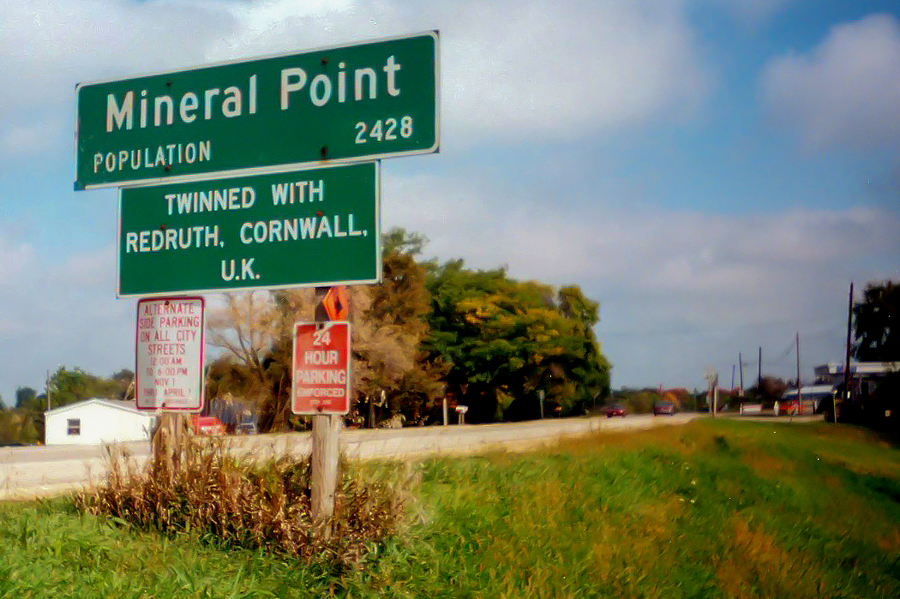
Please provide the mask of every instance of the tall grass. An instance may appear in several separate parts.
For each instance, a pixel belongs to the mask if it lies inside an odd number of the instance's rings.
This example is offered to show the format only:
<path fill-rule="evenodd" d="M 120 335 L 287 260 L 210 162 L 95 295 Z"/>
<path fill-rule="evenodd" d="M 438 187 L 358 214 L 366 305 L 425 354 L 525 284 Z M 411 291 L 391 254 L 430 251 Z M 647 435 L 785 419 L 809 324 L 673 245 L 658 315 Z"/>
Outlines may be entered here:
<path fill-rule="evenodd" d="M 151 459 L 146 469 L 136 470 L 126 461 L 112 459 L 106 482 L 97 489 L 79 493 L 73 501 L 77 509 L 91 514 L 107 516 L 114 521 L 145 530 L 157 530 L 166 534 L 189 534 L 224 548 L 237 547 L 288 555 L 306 562 L 318 561 L 334 564 L 358 562 L 372 545 L 382 541 L 395 527 L 401 512 L 399 496 L 385 485 L 347 476 L 342 476 L 335 498 L 335 516 L 327 521 L 314 522 L 310 501 L 311 475 L 310 460 L 276 459 L 260 463 L 249 461 L 238 462 L 229 456 L 222 444 L 188 437 L 176 453 L 166 446 Z"/>
<path fill-rule="evenodd" d="M 521 455 L 496 454 L 465 460 L 429 460 L 423 464 L 420 513 L 423 522 L 412 542 L 414 556 L 430 555 L 429 569 L 414 568 L 400 552 L 396 561 L 384 560 L 357 583 L 389 596 L 414 596 L 423 589 L 438 597 L 895 597 L 900 596 L 900 477 L 900 453 L 852 429 L 707 421 L 684 427 L 597 437 L 561 445 L 558 450 Z M 392 573 L 410 569 L 416 574 L 400 583 Z"/>
<path fill-rule="evenodd" d="M 72 510 L 64 502 L 0 506 L 0 597 L 394 597 L 548 598 L 553 597 L 887 597 L 900 597 L 900 451 L 859 430 L 845 426 L 734 422 L 717 420 L 639 433 L 606 434 L 534 453 L 493 453 L 471 458 L 441 458 L 401 465 L 382 463 L 352 469 L 354 479 L 389 476 L 405 481 L 407 467 L 418 476 L 409 484 L 405 521 L 351 566 L 339 568 L 282 552 L 236 547 L 224 552 L 222 543 L 198 543 L 195 534 L 162 535 Z"/>

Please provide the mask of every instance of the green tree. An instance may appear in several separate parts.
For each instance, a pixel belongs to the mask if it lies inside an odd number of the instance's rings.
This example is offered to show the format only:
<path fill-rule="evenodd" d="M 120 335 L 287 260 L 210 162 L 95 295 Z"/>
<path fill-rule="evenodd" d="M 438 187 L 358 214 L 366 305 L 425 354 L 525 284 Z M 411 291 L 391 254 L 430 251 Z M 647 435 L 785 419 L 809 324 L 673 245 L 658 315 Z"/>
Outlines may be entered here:
<path fill-rule="evenodd" d="M 545 412 L 571 413 L 581 411 L 599 395 L 608 394 L 609 366 L 601 354 L 592 328 L 599 318 L 597 304 L 585 298 L 576 286 L 565 287 L 555 294 L 549 286 L 534 282 L 522 282 L 509 278 L 503 269 L 476 271 L 464 269 L 462 261 L 451 261 L 432 268 L 429 283 L 432 299 L 431 333 L 425 347 L 451 366 L 446 379 L 458 402 L 470 406 L 471 421 L 489 421 L 501 418 L 527 418 L 540 416 L 540 395 L 545 397 Z"/>
<path fill-rule="evenodd" d="M 122 369 L 104 380 L 105 393 L 101 396 L 106 397 L 124 399 L 128 389 L 135 377 L 134 372 L 128 369 Z"/>
<path fill-rule="evenodd" d="M 747 394 L 757 400 L 765 403 L 772 402 L 781 399 L 784 393 L 788 388 L 787 384 L 783 379 L 776 377 L 764 375 L 761 380 L 755 385 L 748 389 Z"/>
<path fill-rule="evenodd" d="M 31 444 L 39 442 L 42 438 L 42 419 L 38 422 L 39 416 L 27 410 L 13 409 L 0 412 L 0 445 L 17 444 Z"/>
<path fill-rule="evenodd" d="M 395 228 L 388 232 L 383 259 L 383 284 L 372 288 L 372 301 L 367 317 L 375 321 L 390 323 L 398 327 L 407 342 L 405 350 L 411 360 L 411 366 L 398 377 L 393 377 L 388 385 L 380 387 L 385 390 L 391 412 L 402 412 L 408 421 L 423 422 L 431 416 L 436 416 L 437 406 L 445 391 L 444 376 L 448 369 L 441 359 L 430 356 L 421 344 L 430 331 L 427 319 L 431 311 L 431 296 L 426 286 L 426 268 L 415 261 L 415 256 L 420 255 L 427 240 L 423 236 L 407 232 L 401 228 Z M 380 389 L 376 385 L 363 391 L 367 401 L 372 401 Z"/>
<path fill-rule="evenodd" d="M 18 409 L 40 410 L 42 407 L 39 402 L 37 393 L 32 387 L 19 387 L 16 391 L 16 400 L 15 407 Z"/>
<path fill-rule="evenodd" d="M 861 361 L 878 361 L 891 362 L 900 361 L 900 308 L 900 284 L 890 281 L 885 281 L 878 283 L 869 283 L 865 290 L 863 300 L 853 306 L 855 342 L 852 349 L 856 358 Z"/>
<path fill-rule="evenodd" d="M 77 367 L 69 370 L 61 366 L 49 379 L 48 390 L 50 397 L 50 407 L 55 408 L 93 397 L 93 391 L 99 386 L 100 381 L 98 377 L 87 373 Z"/>
<path fill-rule="evenodd" d="M 352 386 L 355 398 L 350 412 L 361 417 L 369 416 L 370 402 L 380 402 L 383 391 L 387 404 L 379 405 L 376 416 L 385 417 L 397 412 L 403 413 L 409 421 L 423 419 L 443 394 L 443 370 L 439 361 L 431 360 L 421 348 L 421 342 L 429 330 L 425 318 L 430 309 L 430 297 L 425 286 L 425 269 L 412 258 L 421 251 L 423 237 L 411 236 L 399 228 L 388 233 L 389 243 L 383 254 L 382 281 L 380 285 L 351 287 L 347 289 L 352 335 Z M 274 344 L 267 360 L 267 367 L 273 381 L 278 381 L 273 388 L 275 412 L 283 414 L 277 421 L 287 421 L 287 393 L 290 387 L 290 366 L 292 338 L 286 327 L 280 339 Z M 278 293 L 276 301 L 285 323 L 303 319 L 311 320 L 315 301 L 309 289 Z"/>
<path fill-rule="evenodd" d="M 585 412 L 610 395 L 610 385 L 611 365 L 600 350 L 600 344 L 593 329 L 600 319 L 599 310 L 600 304 L 587 298 L 578 286 L 565 286 L 560 289 L 557 295 L 558 311 L 572 323 L 572 335 L 575 345 L 572 352 L 565 357 L 565 370 L 569 375 L 575 387 L 573 395 L 574 401 L 572 411 Z"/>
<path fill-rule="evenodd" d="M 900 298 L 900 284 L 888 280 L 881 282 L 868 284 L 861 302 L 855 304 L 853 309 L 854 321 L 854 343 L 852 350 L 855 357 L 861 361 L 890 362 L 900 362 Z M 872 397 L 866 396 L 866 413 L 871 425 L 880 427 L 885 426 L 892 428 L 896 434 L 900 429 L 900 410 L 897 405 L 900 400 L 900 371 L 895 369 L 878 380 Z M 888 414 L 892 416 L 882 418 Z"/>
<path fill-rule="evenodd" d="M 293 322 L 313 320 L 314 292 L 311 288 L 272 293 L 268 291 L 226 294 L 221 304 L 213 307 L 209 313 L 207 328 L 211 344 L 222 352 L 211 364 L 208 373 L 207 400 L 224 397 L 228 394 L 257 405 L 260 416 L 260 430 L 286 430 L 289 411 L 287 402 L 290 389 L 291 330 Z"/>
<path fill-rule="evenodd" d="M 557 292 L 545 284 L 512 280 L 503 269 L 476 271 L 465 269 L 462 262 L 416 261 L 427 241 L 423 236 L 393 228 L 385 237 L 383 256 L 383 282 L 377 286 L 354 286 L 347 289 L 353 337 L 352 386 L 356 395 L 351 411 L 363 406 L 365 416 L 373 402 L 385 397 L 387 403 L 378 407 L 382 417 L 401 411 L 407 419 L 422 422 L 437 415 L 441 398 L 450 393 L 457 402 L 470 405 L 472 421 L 490 421 L 509 415 L 528 418 L 542 392 L 549 412 L 558 407 L 559 413 L 577 413 L 609 393 L 609 364 L 602 355 L 593 329 L 599 318 L 599 305 L 585 297 L 577 286 L 564 287 Z M 226 352 L 211 365 L 209 391 L 213 396 L 228 391 L 241 397 L 256 396 L 260 406 L 260 424 L 263 431 L 303 425 L 289 413 L 293 322 L 314 320 L 315 294 L 311 288 L 275 292 L 253 300 L 228 299 L 219 319 L 212 319 L 210 338 Z M 516 400 L 520 409 L 509 411 Z"/>
<path fill-rule="evenodd" d="M 420 255 L 428 241 L 425 236 L 417 233 L 407 231 L 401 227 L 394 227 L 387 232 L 382 238 L 383 255 L 386 256 L 392 253 L 414 257 Z"/>
<path fill-rule="evenodd" d="M 209 343 L 223 352 L 218 361 L 217 371 L 228 370 L 231 375 L 228 379 L 237 387 L 229 390 L 235 394 L 257 403 L 263 403 L 270 393 L 271 381 L 264 364 L 266 357 L 276 340 L 287 333 L 288 324 L 283 322 L 281 310 L 277 304 L 277 296 L 266 291 L 225 294 L 221 305 L 216 305 L 210 309 L 207 324 Z"/>
<path fill-rule="evenodd" d="M 108 378 L 103 378 L 86 372 L 77 366 L 71 369 L 61 366 L 49 379 L 47 390 L 50 396 L 50 407 L 55 408 L 95 397 L 99 398 L 116 399 L 123 396 L 130 380 L 126 381 L 129 376 L 133 377 L 131 371 L 123 370 Z M 47 405 L 47 396 L 45 392 L 36 397 L 39 405 L 32 409 L 43 411 Z"/>
<path fill-rule="evenodd" d="M 389 416 L 391 410 L 405 412 L 408 419 L 418 419 L 442 395 L 441 368 L 432 361 L 426 361 L 419 342 L 429 332 L 425 317 L 430 308 L 429 296 L 425 286 L 425 270 L 412 259 L 422 248 L 425 239 L 398 229 L 388 233 L 383 258 L 383 279 L 380 285 L 347 287 L 352 337 L 352 385 L 355 395 L 351 410 L 356 410 L 361 399 L 367 409 L 368 402 L 386 392 L 388 404 L 383 411 Z M 209 392 L 212 397 L 228 392 L 255 401 L 260 407 L 260 430 L 280 430 L 305 426 L 303 422 L 290 414 L 289 401 L 294 322 L 313 321 L 317 298 L 313 289 L 297 289 L 278 292 L 250 299 L 233 298 L 226 301 L 225 307 L 212 322 L 210 338 L 225 351 L 211 366 Z"/>

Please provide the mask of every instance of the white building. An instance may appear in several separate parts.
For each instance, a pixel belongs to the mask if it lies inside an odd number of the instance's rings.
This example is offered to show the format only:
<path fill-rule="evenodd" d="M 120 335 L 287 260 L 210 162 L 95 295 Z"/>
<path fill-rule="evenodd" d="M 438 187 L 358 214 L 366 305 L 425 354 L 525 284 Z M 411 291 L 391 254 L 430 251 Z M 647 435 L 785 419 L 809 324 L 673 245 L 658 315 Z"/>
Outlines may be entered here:
<path fill-rule="evenodd" d="M 122 401 L 94 398 L 67 405 L 45 412 L 45 445 L 87 445 L 116 442 L 148 440 L 153 429 L 155 414 L 151 412 L 139 411 L 133 401 Z"/>
<path fill-rule="evenodd" d="M 900 362 L 856 362 L 850 361 L 850 374 L 852 378 L 865 379 L 872 379 L 882 377 L 891 372 L 897 372 L 900 368 Z M 828 363 L 828 364 L 817 366 L 814 370 L 816 377 L 822 380 L 827 380 L 835 385 L 843 382 L 845 364 L 841 363 Z"/>

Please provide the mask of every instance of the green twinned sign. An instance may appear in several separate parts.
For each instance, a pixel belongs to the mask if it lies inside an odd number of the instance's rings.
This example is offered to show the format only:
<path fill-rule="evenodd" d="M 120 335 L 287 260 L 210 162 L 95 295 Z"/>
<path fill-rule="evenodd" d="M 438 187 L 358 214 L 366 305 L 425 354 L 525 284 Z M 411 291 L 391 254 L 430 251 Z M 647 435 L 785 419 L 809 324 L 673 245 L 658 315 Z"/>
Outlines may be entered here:
<path fill-rule="evenodd" d="M 80 84 L 76 91 L 76 189 L 219 175 L 233 171 L 260 172 L 339 161 L 355 161 L 438 151 L 439 142 L 438 99 L 438 32 L 421 34 L 100 83 Z"/>
<path fill-rule="evenodd" d="M 119 194 L 118 269 L 118 297 L 332 285 L 374 283 L 381 279 L 379 165 L 375 161 L 305 170 L 122 188 Z"/>

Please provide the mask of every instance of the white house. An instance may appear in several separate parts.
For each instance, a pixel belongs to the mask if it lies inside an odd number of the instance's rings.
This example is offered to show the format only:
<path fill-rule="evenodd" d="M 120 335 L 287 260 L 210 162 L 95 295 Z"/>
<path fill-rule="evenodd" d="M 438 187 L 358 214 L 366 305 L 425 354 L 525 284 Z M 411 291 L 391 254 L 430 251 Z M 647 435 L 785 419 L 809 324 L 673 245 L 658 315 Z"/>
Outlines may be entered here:
<path fill-rule="evenodd" d="M 86 445 L 117 442 L 148 440 L 153 429 L 155 414 L 138 410 L 134 401 L 122 401 L 94 398 L 59 407 L 45 412 L 45 445 L 60 445 L 73 444 Z"/>

